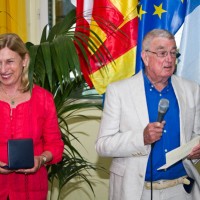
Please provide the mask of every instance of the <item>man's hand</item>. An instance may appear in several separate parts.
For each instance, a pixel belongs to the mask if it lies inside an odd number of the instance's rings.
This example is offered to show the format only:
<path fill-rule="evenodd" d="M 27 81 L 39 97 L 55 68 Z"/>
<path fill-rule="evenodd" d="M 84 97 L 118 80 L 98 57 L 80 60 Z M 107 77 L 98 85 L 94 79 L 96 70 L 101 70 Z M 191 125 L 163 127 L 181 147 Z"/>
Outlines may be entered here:
<path fill-rule="evenodd" d="M 188 159 L 200 159 L 200 144 L 197 145 L 193 148 L 191 153 L 189 154 Z"/>
<path fill-rule="evenodd" d="M 160 124 L 160 122 L 156 122 L 150 123 L 146 126 L 143 133 L 144 137 L 144 144 L 147 145 L 151 144 L 157 141 L 161 138 L 164 126 L 166 122 L 164 121 L 163 120 Z"/>

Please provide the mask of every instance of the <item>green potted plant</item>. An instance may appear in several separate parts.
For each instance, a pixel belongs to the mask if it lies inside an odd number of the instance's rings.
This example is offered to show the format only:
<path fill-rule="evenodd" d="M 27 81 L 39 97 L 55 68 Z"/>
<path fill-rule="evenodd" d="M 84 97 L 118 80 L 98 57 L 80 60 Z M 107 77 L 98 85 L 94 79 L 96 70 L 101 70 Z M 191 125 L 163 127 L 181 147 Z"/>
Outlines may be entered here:
<path fill-rule="evenodd" d="M 88 177 L 90 170 L 103 169 L 97 166 L 83 158 L 76 148 L 72 145 L 71 140 L 76 140 L 79 144 L 80 142 L 77 137 L 73 134 L 69 128 L 68 121 L 81 116 L 76 112 L 81 109 L 95 107 L 99 109 L 102 109 L 101 101 L 86 101 L 86 99 L 96 99 L 100 100 L 101 96 L 94 94 L 89 94 L 85 95 L 83 92 L 87 87 L 82 75 L 80 68 L 79 58 L 77 52 L 77 46 L 89 67 L 89 62 L 85 48 L 89 48 L 94 54 L 98 48 L 95 44 L 84 32 L 76 33 L 76 35 L 73 27 L 77 20 L 75 10 L 71 10 L 66 16 L 63 21 L 60 22 L 51 28 L 47 35 L 47 27 L 44 28 L 40 43 L 37 46 L 27 41 L 26 45 L 29 50 L 31 58 L 29 76 L 31 84 L 35 83 L 47 89 L 53 94 L 57 110 L 59 122 L 63 140 L 65 144 L 65 150 L 63 154 L 63 158 L 61 162 L 55 165 L 48 167 L 49 176 L 49 180 L 51 184 L 51 189 L 53 189 L 56 183 L 58 190 L 58 195 L 57 199 L 60 199 L 61 189 L 74 178 L 78 177 L 81 180 L 86 182 L 94 193 L 92 185 Z M 102 66 L 102 62 L 103 55 L 99 51 L 96 58 Z M 95 39 L 101 43 L 101 41 L 96 33 L 92 33 Z M 81 101 L 81 99 L 85 99 L 85 101 Z"/>

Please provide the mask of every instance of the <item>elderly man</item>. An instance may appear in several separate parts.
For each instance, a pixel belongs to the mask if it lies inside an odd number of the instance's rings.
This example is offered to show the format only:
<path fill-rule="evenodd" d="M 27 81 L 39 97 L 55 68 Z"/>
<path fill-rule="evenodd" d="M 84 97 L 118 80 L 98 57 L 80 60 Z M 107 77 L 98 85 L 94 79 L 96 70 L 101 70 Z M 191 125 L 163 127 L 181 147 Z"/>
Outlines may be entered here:
<path fill-rule="evenodd" d="M 200 132 L 200 90 L 199 85 L 179 77 L 173 75 L 176 67 L 176 59 L 179 55 L 174 37 L 172 34 L 165 30 L 156 29 L 148 32 L 143 41 L 141 56 L 145 66 L 145 68 L 131 78 L 110 84 L 107 89 L 104 108 L 98 137 L 96 143 L 96 149 L 99 155 L 113 158 L 112 164 L 110 170 L 110 200 L 197 200 L 200 196 L 200 176 L 193 164 L 193 160 L 200 159 L 200 145 L 195 146 L 187 158 L 181 160 L 164 170 L 157 170 L 166 163 L 166 153 L 188 142 L 193 138 L 199 136 Z M 158 104 L 163 97 L 169 101 L 169 108 L 165 114 L 164 119 L 159 122 L 157 119 L 158 113 Z"/>

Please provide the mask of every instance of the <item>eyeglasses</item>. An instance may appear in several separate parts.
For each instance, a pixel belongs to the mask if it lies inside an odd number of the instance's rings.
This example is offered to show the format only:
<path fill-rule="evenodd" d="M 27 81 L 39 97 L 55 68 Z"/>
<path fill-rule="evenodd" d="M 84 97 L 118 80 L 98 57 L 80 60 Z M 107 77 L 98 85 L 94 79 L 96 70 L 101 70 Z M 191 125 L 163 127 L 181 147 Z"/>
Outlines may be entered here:
<path fill-rule="evenodd" d="M 156 57 L 165 57 L 169 54 L 167 53 L 170 53 L 171 57 L 176 58 L 180 57 L 181 54 L 177 51 L 169 51 L 171 52 L 165 51 L 161 51 L 155 52 L 148 50 L 145 51 L 148 52 L 149 52 L 154 54 L 158 56 Z"/>

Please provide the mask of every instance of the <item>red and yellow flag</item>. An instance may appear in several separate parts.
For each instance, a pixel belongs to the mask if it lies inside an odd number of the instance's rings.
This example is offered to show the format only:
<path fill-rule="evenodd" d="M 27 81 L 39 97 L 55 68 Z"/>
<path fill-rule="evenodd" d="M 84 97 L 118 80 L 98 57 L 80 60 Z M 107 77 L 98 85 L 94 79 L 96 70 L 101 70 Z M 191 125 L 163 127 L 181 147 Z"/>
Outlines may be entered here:
<path fill-rule="evenodd" d="M 138 16 L 137 10 L 138 0 L 126 0 L 122 1 L 114 0 L 102 0 L 98 1 L 92 0 L 77 0 L 77 17 L 83 15 L 83 19 L 82 22 L 79 21 L 80 24 L 88 27 L 89 28 L 84 30 L 91 30 L 98 34 L 104 44 L 99 44 L 98 51 L 105 52 L 105 46 L 112 56 L 112 60 L 108 55 L 104 57 L 104 66 L 99 66 L 99 63 L 91 52 L 88 51 L 89 58 L 92 69 L 88 71 L 84 66 L 85 64 L 82 58 L 81 61 L 82 71 L 87 82 L 90 87 L 94 86 L 99 94 L 103 94 L 106 90 L 107 85 L 112 82 L 126 78 L 130 77 L 134 74 L 135 70 L 136 49 L 138 29 Z M 95 36 L 87 31 L 91 38 Z M 89 17 L 89 13 L 92 13 L 91 17 Z M 111 26 L 115 27 L 112 31 Z"/>

